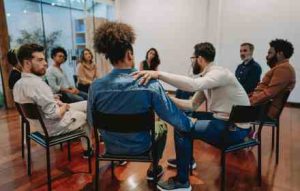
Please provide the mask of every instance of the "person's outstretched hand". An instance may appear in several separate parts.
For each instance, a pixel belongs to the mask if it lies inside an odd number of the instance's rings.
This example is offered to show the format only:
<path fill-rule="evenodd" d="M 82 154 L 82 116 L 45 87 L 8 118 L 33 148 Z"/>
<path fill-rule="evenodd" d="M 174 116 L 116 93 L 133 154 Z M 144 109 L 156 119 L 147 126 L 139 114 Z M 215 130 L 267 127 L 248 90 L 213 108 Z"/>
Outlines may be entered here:
<path fill-rule="evenodd" d="M 159 75 L 159 72 L 157 71 L 144 70 L 142 71 L 138 71 L 131 73 L 131 76 L 133 76 L 135 80 L 136 80 L 140 78 L 140 80 L 139 84 L 141 85 L 145 85 L 152 79 L 158 79 Z"/>

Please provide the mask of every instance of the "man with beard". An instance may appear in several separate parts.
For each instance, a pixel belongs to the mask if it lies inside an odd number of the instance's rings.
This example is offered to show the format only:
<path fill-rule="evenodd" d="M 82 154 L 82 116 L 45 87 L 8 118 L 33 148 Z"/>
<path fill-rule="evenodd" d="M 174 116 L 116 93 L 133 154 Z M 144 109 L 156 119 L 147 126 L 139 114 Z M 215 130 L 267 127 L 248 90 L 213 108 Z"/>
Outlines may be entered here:
<path fill-rule="evenodd" d="M 252 93 L 255 88 L 260 81 L 260 78 L 262 71 L 260 66 L 253 58 L 254 45 L 250 43 L 242 43 L 240 47 L 240 56 L 243 62 L 237 68 L 235 72 L 235 74 L 238 80 L 241 84 L 245 90 L 247 94 Z"/>
<path fill-rule="evenodd" d="M 180 109 L 194 111 L 199 108 L 199 107 L 206 98 L 208 102 L 208 109 L 210 113 L 206 113 L 203 115 L 199 115 L 197 120 L 191 133 L 192 137 L 204 139 L 208 142 L 218 144 L 235 144 L 243 142 L 250 132 L 249 126 L 245 126 L 233 127 L 234 131 L 226 131 L 228 124 L 228 119 L 233 105 L 250 105 L 248 97 L 245 91 L 232 72 L 225 68 L 218 66 L 213 63 L 215 56 L 215 48 L 210 42 L 205 42 L 194 45 L 194 53 L 191 59 L 194 74 L 200 74 L 201 77 L 193 79 L 189 77 L 158 71 L 144 71 L 136 72 L 132 74 L 136 79 L 141 77 L 140 84 L 147 84 L 150 79 L 159 79 L 182 90 L 192 92 L 196 92 L 191 100 L 183 100 L 175 98 L 171 98 Z M 161 190 L 176 190 L 176 186 L 185 178 L 180 179 L 176 177 L 164 182 L 159 182 L 158 187 Z M 176 159 L 168 159 L 168 165 L 172 167 L 177 167 L 183 168 L 179 161 L 182 156 L 179 157 L 176 152 Z M 191 158 L 190 161 L 195 167 L 194 162 Z M 191 139 L 188 137 L 184 137 L 181 139 Z M 187 181 L 188 179 L 188 174 L 185 174 Z M 228 132 L 225 137 L 224 132 Z M 176 151 L 177 151 L 177 145 L 175 144 Z"/>
<path fill-rule="evenodd" d="M 86 132 L 87 136 L 90 137 L 89 128 L 86 121 L 86 113 L 85 113 L 87 102 L 85 101 L 72 104 L 67 104 L 55 99 L 50 87 L 43 81 L 42 76 L 44 76 L 46 72 L 47 63 L 45 60 L 44 49 L 42 46 L 35 44 L 24 44 L 19 48 L 17 56 L 19 61 L 23 68 L 21 78 L 15 85 L 13 89 L 14 101 L 21 104 L 26 103 L 35 103 L 39 108 L 46 127 L 48 131 L 49 136 L 55 136 L 73 131 L 82 127 Z M 85 139 L 82 139 L 82 145 L 84 149 L 83 158 L 88 158 L 92 152 L 87 150 L 87 144 Z M 36 127 L 40 127 L 36 120 L 30 120 L 30 123 Z"/>
<path fill-rule="evenodd" d="M 281 39 L 272 40 L 269 44 L 270 46 L 266 58 L 268 66 L 271 68 L 265 75 L 260 84 L 256 87 L 254 91 L 250 96 L 250 101 L 252 105 L 260 104 L 271 99 L 273 99 L 271 107 L 268 113 L 269 118 L 273 118 L 279 113 L 279 109 L 282 105 L 282 98 L 286 91 L 292 91 L 294 87 L 296 82 L 295 73 L 293 66 L 289 63 L 289 59 L 293 54 L 294 50 L 293 46 L 289 41 Z"/>

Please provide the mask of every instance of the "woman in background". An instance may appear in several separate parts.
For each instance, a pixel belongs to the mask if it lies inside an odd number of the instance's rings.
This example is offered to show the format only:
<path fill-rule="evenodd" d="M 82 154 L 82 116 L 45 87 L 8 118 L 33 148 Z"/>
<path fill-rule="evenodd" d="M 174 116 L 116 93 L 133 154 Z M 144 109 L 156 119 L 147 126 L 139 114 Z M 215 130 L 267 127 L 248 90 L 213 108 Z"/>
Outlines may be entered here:
<path fill-rule="evenodd" d="M 140 63 L 139 71 L 140 69 L 140 71 L 145 70 L 157 70 L 158 68 L 159 63 L 160 65 L 160 60 L 157 50 L 155 48 L 151 48 L 147 51 L 146 55 L 146 59 Z"/>
<path fill-rule="evenodd" d="M 17 53 L 15 49 L 10 49 L 7 54 L 7 59 L 9 64 L 12 65 L 12 69 L 9 76 L 9 88 L 12 90 L 15 84 L 21 77 L 22 67 L 19 63 L 17 57 Z"/>
<path fill-rule="evenodd" d="M 93 57 L 92 53 L 89 49 L 85 48 L 82 52 L 80 58 L 80 62 L 78 63 L 77 70 L 78 85 L 78 89 L 87 93 L 91 83 L 97 78 L 97 74 L 96 76 L 97 70 L 96 66 L 93 62 Z"/>

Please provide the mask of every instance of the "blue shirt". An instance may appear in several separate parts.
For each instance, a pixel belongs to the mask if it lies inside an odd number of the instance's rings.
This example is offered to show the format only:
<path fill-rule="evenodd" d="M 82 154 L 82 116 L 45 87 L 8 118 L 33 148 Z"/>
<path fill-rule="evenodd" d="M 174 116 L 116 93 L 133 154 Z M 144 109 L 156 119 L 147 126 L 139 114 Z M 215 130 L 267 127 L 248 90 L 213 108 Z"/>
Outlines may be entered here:
<path fill-rule="evenodd" d="M 137 71 L 134 69 L 113 69 L 111 73 L 100 79 L 95 80 L 92 84 L 89 90 L 88 106 L 87 111 L 89 125 L 93 125 L 92 116 L 92 111 L 96 110 L 104 113 L 115 114 L 132 114 L 145 112 L 149 111 L 150 107 L 154 109 L 158 116 L 170 124 L 176 129 L 180 131 L 189 132 L 192 127 L 192 122 L 183 112 L 179 110 L 166 94 L 160 83 L 156 80 L 152 80 L 146 85 L 139 85 L 138 80 L 134 80 L 130 73 Z M 106 146 L 106 151 L 113 154 L 140 154 L 146 151 L 150 148 L 151 140 L 150 134 L 145 132 L 126 134 L 104 131 L 100 131 Z M 124 128 L 126 128 L 126 124 L 124 124 Z"/>

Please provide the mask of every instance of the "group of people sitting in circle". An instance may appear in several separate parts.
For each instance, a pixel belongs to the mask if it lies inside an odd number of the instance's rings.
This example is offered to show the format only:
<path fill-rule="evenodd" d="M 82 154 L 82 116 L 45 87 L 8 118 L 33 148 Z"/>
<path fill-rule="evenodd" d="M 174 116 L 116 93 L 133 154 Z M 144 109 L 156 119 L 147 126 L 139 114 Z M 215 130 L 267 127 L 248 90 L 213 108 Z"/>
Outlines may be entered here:
<path fill-rule="evenodd" d="M 260 104 L 268 100 L 274 99 L 267 115 L 271 118 L 275 116 L 280 106 L 282 97 L 286 91 L 292 91 L 296 82 L 294 69 L 289 60 L 293 53 L 293 46 L 289 41 L 281 39 L 272 40 L 266 58 L 270 69 L 263 78 L 251 92 L 246 91 L 237 77 L 228 69 L 214 63 L 216 51 L 212 43 L 204 42 L 195 44 L 194 50 L 191 54 L 192 70 L 197 77 L 193 78 L 157 70 L 160 62 L 157 50 L 152 48 L 147 52 L 145 61 L 140 63 L 140 71 L 136 70 L 134 64 L 134 53 L 133 46 L 136 36 L 132 27 L 124 23 L 108 22 L 96 29 L 94 40 L 94 48 L 99 53 L 103 53 L 111 62 L 113 70 L 99 79 L 96 74 L 96 66 L 93 62 L 93 56 L 90 50 L 84 49 L 81 55 L 81 60 L 77 66 L 78 88 L 73 87 L 61 67 L 68 57 L 64 48 L 54 48 L 50 54 L 54 64 L 48 68 L 43 47 L 36 44 L 24 44 L 17 50 L 17 60 L 9 62 L 15 63 L 10 79 L 19 78 L 14 85 L 11 81 L 15 103 L 34 103 L 38 105 L 51 136 L 68 132 L 81 128 L 85 129 L 87 135 L 91 137 L 90 129 L 93 125 L 93 111 L 111 114 L 130 114 L 147 112 L 151 107 L 160 119 L 171 125 L 174 129 L 174 140 L 176 156 L 167 161 L 168 165 L 177 169 L 177 174 L 165 181 L 159 181 L 156 187 L 160 190 L 192 190 L 189 179 L 189 167 L 196 168 L 196 163 L 192 156 L 191 140 L 196 137 L 217 144 L 234 144 L 243 142 L 252 133 L 249 126 L 237 125 L 231 130 L 227 130 L 228 119 L 233 105 L 255 105 Z M 105 145 L 106 152 L 113 154 L 125 154 L 136 155 L 147 152 L 151 146 L 150 134 L 146 132 L 141 132 L 129 134 L 114 133 L 101 130 L 101 135 Z M 155 130 L 159 158 L 162 157 L 166 142 L 167 128 L 163 123 L 156 123 Z M 159 81 L 160 80 L 185 92 L 195 92 L 190 100 L 168 96 Z M 208 112 L 197 115 L 197 110 L 205 100 L 208 104 Z M 93 154 L 93 150 L 87 150 L 86 144 L 83 140 L 84 156 L 89 157 Z M 153 180 L 153 169 L 150 165 L 146 179 Z M 55 94 L 61 94 L 71 101 L 67 104 Z M 247 68 L 252 56 L 248 55 L 243 67 Z M 164 171 L 159 164 L 157 175 L 161 177 Z M 250 48 L 249 44 L 241 45 L 241 48 L 246 46 Z M 193 123 L 191 117 L 198 119 Z M 243 77 L 242 72 L 236 72 Z M 241 54 L 241 59 L 246 58 Z M 190 112 L 189 116 L 184 112 Z M 46 75 L 47 81 L 43 80 Z"/>

